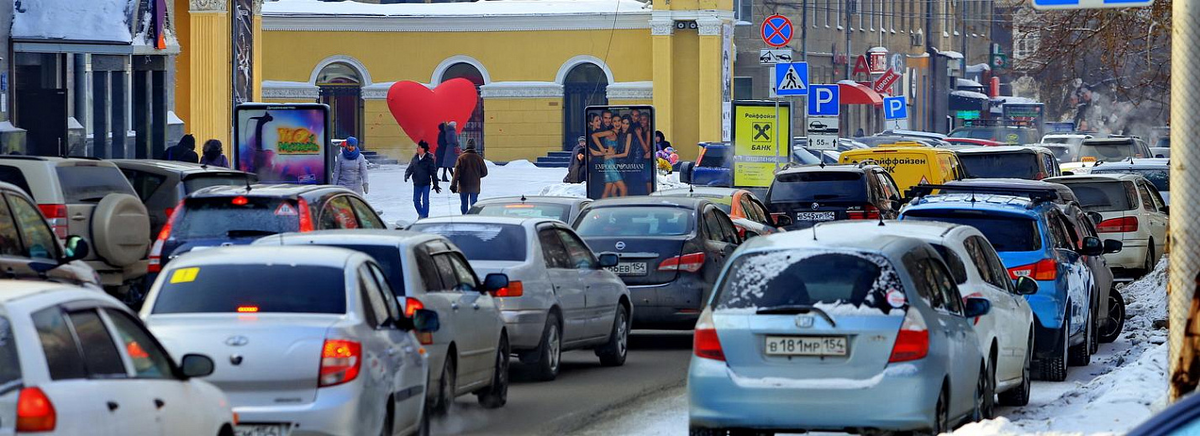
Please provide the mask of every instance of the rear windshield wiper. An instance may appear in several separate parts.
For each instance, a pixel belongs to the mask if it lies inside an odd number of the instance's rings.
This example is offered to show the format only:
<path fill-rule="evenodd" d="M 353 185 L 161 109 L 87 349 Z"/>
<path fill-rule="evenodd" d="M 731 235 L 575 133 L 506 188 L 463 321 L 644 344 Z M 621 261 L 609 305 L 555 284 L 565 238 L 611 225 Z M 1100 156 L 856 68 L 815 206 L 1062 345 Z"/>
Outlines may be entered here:
<path fill-rule="evenodd" d="M 278 234 L 279 232 L 275 231 L 261 230 L 230 230 L 225 233 L 229 237 L 239 237 L 262 236 L 266 236 Z"/>
<path fill-rule="evenodd" d="M 784 314 L 800 314 L 815 313 L 821 316 L 829 322 L 831 326 L 836 328 L 836 322 L 823 310 L 812 305 L 782 305 L 763 308 L 759 308 L 755 313 L 761 315 Z"/>

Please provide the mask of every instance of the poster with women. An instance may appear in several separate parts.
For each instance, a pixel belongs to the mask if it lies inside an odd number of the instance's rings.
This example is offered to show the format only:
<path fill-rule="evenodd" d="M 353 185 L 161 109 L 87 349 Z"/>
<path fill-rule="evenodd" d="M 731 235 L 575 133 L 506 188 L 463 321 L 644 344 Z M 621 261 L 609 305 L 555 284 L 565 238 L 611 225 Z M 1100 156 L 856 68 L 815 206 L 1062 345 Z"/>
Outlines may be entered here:
<path fill-rule="evenodd" d="M 587 189 L 589 198 L 596 199 L 650 194 L 656 187 L 656 163 L 654 145 L 654 109 L 650 106 L 592 106 L 585 109 L 585 138 L 587 142 Z"/>

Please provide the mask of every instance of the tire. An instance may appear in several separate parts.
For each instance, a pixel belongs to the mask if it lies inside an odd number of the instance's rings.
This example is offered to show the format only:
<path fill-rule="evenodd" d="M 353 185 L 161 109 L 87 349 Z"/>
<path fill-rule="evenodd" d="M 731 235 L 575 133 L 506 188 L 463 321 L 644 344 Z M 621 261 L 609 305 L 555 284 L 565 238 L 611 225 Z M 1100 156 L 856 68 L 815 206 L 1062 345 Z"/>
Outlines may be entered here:
<path fill-rule="evenodd" d="M 394 433 L 394 404 L 393 398 L 388 397 L 388 404 L 384 420 L 381 426 L 380 436 L 392 436 Z"/>
<path fill-rule="evenodd" d="M 445 360 L 440 381 L 438 387 L 438 396 L 434 399 L 431 410 L 434 415 L 441 416 L 447 415 L 456 397 L 456 364 L 453 356 L 448 355 Z M 453 351 L 453 347 L 448 350 Z"/>
<path fill-rule="evenodd" d="M 977 378 L 977 386 L 975 396 L 975 407 L 972 420 L 978 422 L 989 419 L 994 418 L 995 398 L 995 374 L 993 366 L 987 364 L 987 362 L 982 362 L 979 375 Z"/>
<path fill-rule="evenodd" d="M 1066 380 L 1067 374 L 1067 360 L 1069 339 L 1066 320 L 1062 327 L 1062 334 L 1056 348 L 1059 348 L 1059 354 L 1048 358 L 1038 360 L 1038 374 L 1040 379 L 1048 381 L 1059 382 Z"/>
<path fill-rule="evenodd" d="M 1091 319 L 1090 309 L 1088 319 L 1085 323 L 1085 337 L 1083 342 L 1077 345 L 1071 346 L 1068 354 L 1070 366 L 1086 366 L 1090 364 L 1091 356 L 1091 345 L 1094 336 L 1095 327 Z"/>
<path fill-rule="evenodd" d="M 497 349 L 497 355 L 494 373 L 491 385 L 487 388 L 477 394 L 478 403 L 485 408 L 490 409 L 500 408 L 506 404 L 509 384 L 509 367 L 510 351 L 507 336 L 502 336 Z"/>
<path fill-rule="evenodd" d="M 416 434 L 419 436 L 430 436 L 431 430 L 430 413 L 427 411 L 423 414 Z"/>
<path fill-rule="evenodd" d="M 1109 294 L 1109 310 L 1107 318 L 1099 332 L 1098 338 L 1101 343 L 1112 343 L 1119 337 L 1125 322 L 1125 302 L 1118 289 L 1113 288 Z"/>
<path fill-rule="evenodd" d="M 624 306 L 618 304 L 618 307 L 608 342 L 596 350 L 596 354 L 599 358 L 602 365 L 612 367 L 621 366 L 625 363 L 628 351 L 628 342 L 629 326 L 627 310 Z"/>
<path fill-rule="evenodd" d="M 1004 392 L 999 393 L 998 397 L 1000 405 L 1009 406 L 1024 406 L 1028 404 L 1030 398 L 1032 373 L 1031 375 L 1033 347 L 1033 340 L 1031 336 L 1024 360 L 1021 385 Z"/>
<path fill-rule="evenodd" d="M 935 404 L 935 413 L 932 431 L 932 435 L 938 435 L 950 431 L 950 424 L 948 396 L 944 385 Z"/>
<path fill-rule="evenodd" d="M 1155 250 L 1154 239 L 1149 239 L 1148 244 L 1147 253 L 1142 270 L 1139 275 L 1139 277 L 1147 275 L 1152 272 L 1155 266 Z"/>
<path fill-rule="evenodd" d="M 557 314 L 551 313 L 548 317 L 537 353 L 537 358 L 534 378 L 540 381 L 550 381 L 555 380 L 560 370 L 561 362 L 561 333 L 559 320 Z"/>

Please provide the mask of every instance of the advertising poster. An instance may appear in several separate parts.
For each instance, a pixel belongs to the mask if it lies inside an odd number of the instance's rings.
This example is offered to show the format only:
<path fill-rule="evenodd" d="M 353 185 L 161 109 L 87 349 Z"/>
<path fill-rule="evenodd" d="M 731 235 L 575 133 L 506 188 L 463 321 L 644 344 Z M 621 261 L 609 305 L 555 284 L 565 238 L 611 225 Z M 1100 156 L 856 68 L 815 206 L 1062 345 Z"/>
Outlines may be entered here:
<path fill-rule="evenodd" d="M 769 187 L 774 178 L 775 170 L 790 161 L 791 147 L 791 104 L 779 103 L 777 119 L 775 102 L 733 101 L 733 129 L 732 133 L 734 149 L 733 168 L 733 187 Z"/>
<path fill-rule="evenodd" d="M 648 195 L 656 189 L 656 163 L 654 145 L 655 120 L 653 107 L 649 106 L 592 106 L 585 109 L 587 152 L 587 189 L 589 198 L 596 199 L 637 195 Z"/>
<path fill-rule="evenodd" d="M 330 158 L 332 154 L 328 128 L 328 106 L 321 104 L 295 104 L 289 105 L 244 104 L 236 106 L 233 151 L 234 167 L 240 170 L 257 174 L 261 183 L 327 184 Z"/>
<path fill-rule="evenodd" d="M 731 141 L 732 96 L 733 64 L 733 23 L 723 23 L 722 32 L 723 40 L 722 61 L 722 141 Z"/>

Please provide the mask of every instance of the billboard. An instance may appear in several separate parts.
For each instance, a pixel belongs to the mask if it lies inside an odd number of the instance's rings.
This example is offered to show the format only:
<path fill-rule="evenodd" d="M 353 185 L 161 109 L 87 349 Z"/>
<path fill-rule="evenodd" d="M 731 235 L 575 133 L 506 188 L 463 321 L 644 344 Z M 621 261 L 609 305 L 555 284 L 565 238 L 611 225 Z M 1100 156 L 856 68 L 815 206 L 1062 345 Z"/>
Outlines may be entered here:
<path fill-rule="evenodd" d="M 656 163 L 654 145 L 655 120 L 653 106 L 590 106 L 585 109 L 585 136 L 587 143 L 587 188 L 588 198 L 595 199 L 636 195 L 648 195 L 656 189 Z"/>
<path fill-rule="evenodd" d="M 777 109 L 774 102 L 745 101 L 733 101 L 733 187 L 769 187 L 774 178 L 775 169 L 790 161 L 791 149 L 791 130 L 792 108 L 790 103 L 779 103 Z"/>
<path fill-rule="evenodd" d="M 331 163 L 336 150 L 331 150 L 328 123 L 328 106 L 321 104 L 251 104 L 239 104 L 235 109 L 234 118 L 233 165 L 236 169 L 257 174 L 260 183 L 326 184 Z"/>

